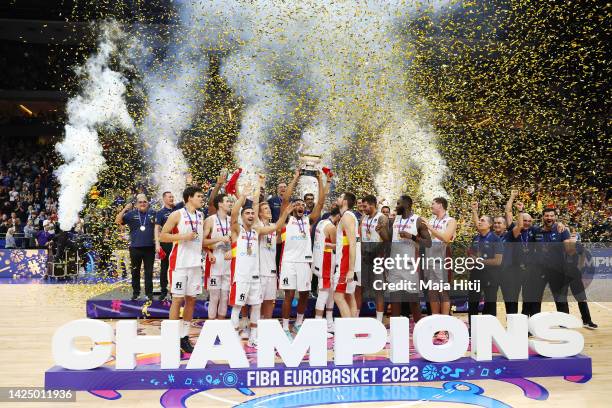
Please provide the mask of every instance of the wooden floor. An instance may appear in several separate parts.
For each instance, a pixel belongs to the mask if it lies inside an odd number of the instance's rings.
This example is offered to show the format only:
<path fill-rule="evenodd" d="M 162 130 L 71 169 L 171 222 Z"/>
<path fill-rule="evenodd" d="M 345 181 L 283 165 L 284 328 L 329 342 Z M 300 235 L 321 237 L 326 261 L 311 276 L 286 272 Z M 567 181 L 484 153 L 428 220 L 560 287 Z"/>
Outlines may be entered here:
<path fill-rule="evenodd" d="M 65 322 L 85 317 L 84 301 L 91 295 L 87 286 L 65 285 L 32 285 L 0 285 L 0 299 L 2 299 L 0 365 L 0 386 L 44 386 L 44 371 L 53 365 L 50 343 L 55 329 Z M 585 384 L 578 384 L 566 381 L 561 378 L 537 378 L 531 379 L 547 389 L 550 395 L 546 401 L 537 401 L 526 398 L 521 390 L 514 385 L 492 380 L 472 382 L 484 389 L 484 395 L 498 400 L 515 407 L 597 407 L 612 406 L 612 303 L 590 303 L 593 319 L 600 327 L 597 331 L 582 330 L 585 337 L 585 354 L 591 356 L 593 363 L 593 379 Z M 120 391 L 122 398 L 115 400 L 105 400 L 85 392 L 77 393 L 77 403 L 65 406 L 110 407 L 145 407 L 158 406 L 162 390 L 150 391 Z M 201 392 L 190 397 L 186 403 L 188 407 L 227 407 L 255 397 L 248 397 L 233 389 Z M 257 396 L 300 390 L 296 387 L 281 389 L 254 389 Z M 399 401 L 390 405 L 395 407 L 432 405 L 445 406 L 449 404 Z M 363 403 L 358 406 L 390 407 L 389 402 L 381 403 Z M 49 406 L 48 403 L 19 403 L 19 407 Z M 411 383 L 415 385 L 440 387 L 442 383 Z M 576 306 L 571 304 L 571 312 L 579 316 Z M 543 310 L 551 310 L 555 305 L 544 305 Z M 499 315 L 503 319 L 503 310 Z M 1 407 L 10 405 L 1 403 Z"/>

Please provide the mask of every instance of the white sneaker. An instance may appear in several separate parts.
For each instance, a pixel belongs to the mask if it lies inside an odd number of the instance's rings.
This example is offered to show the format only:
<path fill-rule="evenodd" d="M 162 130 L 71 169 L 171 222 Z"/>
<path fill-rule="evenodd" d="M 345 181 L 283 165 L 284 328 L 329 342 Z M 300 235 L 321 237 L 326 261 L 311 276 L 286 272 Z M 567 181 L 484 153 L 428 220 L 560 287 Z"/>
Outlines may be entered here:
<path fill-rule="evenodd" d="M 257 340 L 253 337 L 255 336 L 249 336 L 247 343 L 247 346 L 253 348 L 257 348 Z"/>
<path fill-rule="evenodd" d="M 249 339 L 250 335 L 250 328 L 246 328 L 241 331 L 240 334 L 241 339 Z"/>
<path fill-rule="evenodd" d="M 333 338 L 334 336 L 334 334 L 330 332 L 327 332 L 327 339 Z"/>

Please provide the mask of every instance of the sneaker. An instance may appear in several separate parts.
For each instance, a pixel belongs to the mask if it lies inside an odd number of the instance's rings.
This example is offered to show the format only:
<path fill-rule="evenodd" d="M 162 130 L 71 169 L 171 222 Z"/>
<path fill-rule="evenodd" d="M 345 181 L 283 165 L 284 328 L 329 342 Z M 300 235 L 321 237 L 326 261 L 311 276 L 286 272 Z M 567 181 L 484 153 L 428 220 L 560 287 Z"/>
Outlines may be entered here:
<path fill-rule="evenodd" d="M 327 339 L 333 338 L 334 336 L 334 334 L 328 331 L 327 334 Z"/>
<path fill-rule="evenodd" d="M 140 295 L 138 294 L 133 294 L 131 298 L 131 301 L 135 301 L 139 300 Z"/>
<path fill-rule="evenodd" d="M 583 327 L 587 329 L 594 330 L 598 328 L 598 325 L 597 325 L 591 321 L 583 323 Z"/>
<path fill-rule="evenodd" d="M 299 331 L 302 325 L 303 324 L 299 324 L 295 323 L 293 327 L 295 333 L 297 334 Z"/>
<path fill-rule="evenodd" d="M 240 331 L 240 338 L 243 339 L 249 339 L 250 335 L 250 328 L 247 328 Z"/>
<path fill-rule="evenodd" d="M 255 336 L 249 336 L 247 343 L 247 346 L 253 348 L 257 348 L 257 340 L 253 337 Z"/>
<path fill-rule="evenodd" d="M 147 302 L 153 302 L 154 299 L 152 295 L 147 295 L 146 298 Z"/>
<path fill-rule="evenodd" d="M 189 336 L 185 336 L 181 338 L 180 342 L 180 346 L 181 350 L 185 353 L 191 354 L 193 352 L 194 348 L 189 339 Z"/>
<path fill-rule="evenodd" d="M 158 301 L 162 302 L 167 300 L 167 294 L 163 293 L 158 297 Z"/>
<path fill-rule="evenodd" d="M 286 334 L 289 339 L 289 340 L 293 340 L 293 337 L 290 329 L 284 329 L 285 334 Z"/>
<path fill-rule="evenodd" d="M 327 325 L 327 331 L 331 333 L 334 333 L 335 331 L 335 327 L 333 322 L 328 322 Z"/>

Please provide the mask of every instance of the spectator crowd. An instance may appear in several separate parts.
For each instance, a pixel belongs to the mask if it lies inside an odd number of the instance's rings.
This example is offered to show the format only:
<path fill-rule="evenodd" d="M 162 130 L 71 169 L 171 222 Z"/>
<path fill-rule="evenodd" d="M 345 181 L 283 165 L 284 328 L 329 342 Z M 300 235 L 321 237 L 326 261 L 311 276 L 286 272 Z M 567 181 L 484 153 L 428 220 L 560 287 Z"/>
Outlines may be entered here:
<path fill-rule="evenodd" d="M 33 142 L 20 141 L 15 143 L 5 144 L 0 152 L 0 248 L 47 248 L 54 234 L 57 221 L 57 185 L 53 173 L 53 157 L 40 150 Z"/>

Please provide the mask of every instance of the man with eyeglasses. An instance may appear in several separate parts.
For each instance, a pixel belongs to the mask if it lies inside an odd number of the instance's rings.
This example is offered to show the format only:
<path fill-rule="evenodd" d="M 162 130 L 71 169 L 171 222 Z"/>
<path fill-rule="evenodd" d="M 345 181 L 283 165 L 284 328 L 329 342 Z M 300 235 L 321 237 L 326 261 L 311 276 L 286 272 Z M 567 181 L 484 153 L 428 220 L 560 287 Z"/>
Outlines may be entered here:
<path fill-rule="evenodd" d="M 149 208 L 149 203 L 145 194 L 138 194 L 136 198 L 136 209 L 132 209 L 133 207 L 132 203 L 128 203 L 116 217 L 115 222 L 118 225 L 128 225 L 130 232 L 130 255 L 132 286 L 133 294 L 131 300 L 137 300 L 140 295 L 140 273 L 141 265 L 144 265 L 145 294 L 149 301 L 153 301 L 153 268 L 155 256 L 155 249 L 154 232 L 156 215 L 154 211 Z"/>

